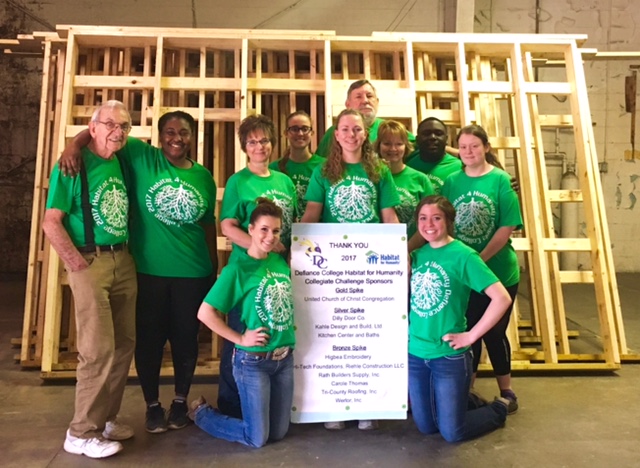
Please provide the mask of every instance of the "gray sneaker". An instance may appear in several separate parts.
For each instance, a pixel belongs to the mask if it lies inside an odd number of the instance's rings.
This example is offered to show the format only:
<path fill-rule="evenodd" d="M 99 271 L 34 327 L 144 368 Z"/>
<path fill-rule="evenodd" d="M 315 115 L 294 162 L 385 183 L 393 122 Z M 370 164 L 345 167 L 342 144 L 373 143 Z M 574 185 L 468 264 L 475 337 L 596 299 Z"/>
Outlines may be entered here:
<path fill-rule="evenodd" d="M 67 430 L 66 438 L 64 444 L 64 450 L 69 453 L 87 456 L 91 458 L 105 458 L 113 455 L 121 451 L 123 448 L 122 444 L 116 441 L 112 441 L 97 437 L 89 438 L 85 439 L 72 436 Z"/>
<path fill-rule="evenodd" d="M 325 422 L 324 425 L 325 429 L 330 430 L 341 430 L 345 429 L 345 423 L 342 421 L 331 421 L 329 422 Z"/>
<path fill-rule="evenodd" d="M 376 420 L 359 420 L 358 423 L 358 429 L 363 431 L 367 431 L 374 430 L 378 429 L 378 421 Z"/>
<path fill-rule="evenodd" d="M 503 391 L 501 392 L 501 396 L 509 401 L 508 410 L 508 415 L 512 415 L 516 413 L 518 410 L 518 401 L 517 397 L 513 391 L 509 390 L 507 391 Z"/>
<path fill-rule="evenodd" d="M 104 438 L 113 441 L 119 441 L 126 440 L 134 436 L 134 432 L 131 427 L 116 420 L 107 421 L 105 428 L 102 434 Z"/>

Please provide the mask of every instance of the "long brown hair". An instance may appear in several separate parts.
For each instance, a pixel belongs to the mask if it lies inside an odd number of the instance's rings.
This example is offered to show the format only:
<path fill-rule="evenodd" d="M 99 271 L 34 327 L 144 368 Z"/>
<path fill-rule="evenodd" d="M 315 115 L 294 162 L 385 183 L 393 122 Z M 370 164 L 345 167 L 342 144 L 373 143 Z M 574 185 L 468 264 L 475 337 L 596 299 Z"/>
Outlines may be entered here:
<path fill-rule="evenodd" d="M 342 179 L 346 167 L 342 155 L 342 148 L 335 137 L 335 132 L 334 137 L 328 157 L 322 171 L 324 177 L 328 179 L 331 184 L 335 184 Z M 362 152 L 361 163 L 370 180 L 375 183 L 379 182 L 384 165 L 375 153 L 368 137 L 368 131 L 365 127 L 365 138 L 361 150 Z M 341 118 L 347 115 L 353 115 L 359 117 L 364 124 L 365 120 L 362 114 L 358 111 L 354 109 L 345 109 L 338 115 L 335 127 L 336 132 Z"/>
<path fill-rule="evenodd" d="M 458 142 L 461 135 L 471 135 L 476 137 L 480 139 L 485 147 L 490 147 L 489 138 L 487 133 L 485 129 L 478 125 L 469 125 L 462 128 L 459 132 L 456 138 L 456 142 Z M 490 164 L 500 169 L 504 170 L 504 168 L 498 159 L 496 155 L 489 151 L 485 153 L 485 160 Z"/>

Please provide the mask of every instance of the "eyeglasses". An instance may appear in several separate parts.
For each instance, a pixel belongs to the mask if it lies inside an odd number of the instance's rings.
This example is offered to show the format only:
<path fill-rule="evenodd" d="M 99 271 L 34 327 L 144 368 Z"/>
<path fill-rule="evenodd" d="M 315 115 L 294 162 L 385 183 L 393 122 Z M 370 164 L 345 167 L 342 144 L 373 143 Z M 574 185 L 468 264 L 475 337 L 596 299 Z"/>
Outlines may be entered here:
<path fill-rule="evenodd" d="M 127 133 L 131 130 L 132 126 L 128 123 L 124 123 L 118 124 L 112 121 L 107 121 L 105 122 L 101 121 L 97 121 L 97 123 L 103 124 L 109 131 L 113 131 L 117 129 L 121 129 L 123 133 Z"/>
<path fill-rule="evenodd" d="M 288 132 L 296 134 L 297 133 L 301 133 L 305 135 L 311 132 L 312 128 L 308 126 L 292 126 L 287 128 Z"/>
<path fill-rule="evenodd" d="M 258 145 L 262 145 L 260 146 L 264 147 L 270 144 L 271 142 L 269 139 L 265 138 L 264 139 L 258 140 L 249 140 L 246 142 L 246 146 L 249 147 L 255 147 Z"/>

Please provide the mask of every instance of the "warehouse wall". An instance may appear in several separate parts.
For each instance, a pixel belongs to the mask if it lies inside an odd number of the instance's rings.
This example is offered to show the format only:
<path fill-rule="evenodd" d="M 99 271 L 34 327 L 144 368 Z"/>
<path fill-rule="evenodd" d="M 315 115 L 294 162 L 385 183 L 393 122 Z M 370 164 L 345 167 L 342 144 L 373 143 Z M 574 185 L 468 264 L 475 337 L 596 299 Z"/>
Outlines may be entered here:
<path fill-rule="evenodd" d="M 40 96 L 41 59 L 18 59 L 0 53 L 0 160 L 2 164 L 0 168 L 0 277 L 9 274 L 24 274 L 27 268 L 28 248 L 30 229 Z M 0 38 L 15 38 L 17 34 L 32 31 L 40 26 L 3 2 L 0 6 Z"/>
<path fill-rule="evenodd" d="M 223 0 L 152 0 L 96 2 L 91 0 L 7 0 L 0 7 L 0 38 L 14 38 L 17 34 L 50 29 L 56 24 L 88 24 L 140 26 L 334 30 L 340 34 L 369 34 L 373 31 L 411 31 L 434 32 L 442 30 L 446 13 L 444 0 L 426 0 L 410 2 L 403 0 L 334 0 L 280 1 L 247 0 L 233 4 Z M 26 272 L 34 162 L 36 145 L 40 87 L 39 64 L 37 60 L 16 58 L 0 55 L 0 149 L 5 163 L 0 172 L 0 272 Z M 624 112 L 624 77 L 629 74 L 629 65 L 640 65 L 640 60 L 630 61 L 587 62 L 586 71 L 598 156 L 604 163 L 602 177 L 617 271 L 640 272 L 640 244 L 634 240 L 640 237 L 640 217 L 635 214 L 640 172 L 637 160 L 625 160 L 625 152 L 630 152 L 630 114 Z M 640 0 L 525 0 L 516 3 L 509 0 L 475 0 L 475 32 L 512 33 L 577 33 L 590 35 L 585 46 L 605 51 L 640 50 L 640 7 Z M 576 154 L 571 134 L 550 132 L 547 136 L 546 151 L 559 154 L 561 159 L 571 162 Z M 558 110 L 563 111 L 562 101 L 558 99 Z M 636 128 L 639 142 L 636 146 L 640 147 L 640 129 Z M 559 185 L 559 176 L 549 183 Z"/>
<path fill-rule="evenodd" d="M 625 76 L 630 75 L 630 67 L 640 67 L 640 58 L 635 60 L 615 61 L 589 61 L 584 64 L 598 157 L 601 162 L 601 176 L 612 243 L 616 270 L 620 272 L 640 272 L 640 247 L 637 240 L 640 236 L 640 207 L 635 203 L 640 195 L 640 159 L 625 159 L 631 152 L 631 114 L 625 112 Z M 536 14 L 535 1 L 520 2 L 519 6 L 508 0 L 477 0 L 476 5 L 476 32 L 588 34 L 588 39 L 583 47 L 596 48 L 600 51 L 640 51 L 640 0 L 567 0 L 563 1 L 539 0 L 540 8 Z M 575 159 L 575 149 L 571 133 L 561 132 L 556 152 L 555 134 L 548 134 L 545 151 L 563 153 L 569 163 Z M 640 151 L 640 117 L 636 117 L 636 151 Z M 560 180 L 551 181 L 557 188 Z"/>

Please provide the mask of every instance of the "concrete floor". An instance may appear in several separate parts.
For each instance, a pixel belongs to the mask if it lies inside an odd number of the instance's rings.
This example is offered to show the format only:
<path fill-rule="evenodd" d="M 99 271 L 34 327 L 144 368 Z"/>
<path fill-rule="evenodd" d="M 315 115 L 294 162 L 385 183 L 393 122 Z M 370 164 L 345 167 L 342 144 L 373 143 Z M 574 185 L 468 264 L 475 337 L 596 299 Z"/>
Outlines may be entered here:
<path fill-rule="evenodd" d="M 41 381 L 38 371 L 22 371 L 12 358 L 19 350 L 10 347 L 10 339 L 21 335 L 24 281 L 0 281 L 0 443 L 3 467 L 84 467 L 109 465 L 114 467 L 173 466 L 203 467 L 208 466 L 235 467 L 352 467 L 371 466 L 400 468 L 429 466 L 452 467 L 625 467 L 640 466 L 640 399 L 637 395 L 640 388 L 640 365 L 627 364 L 618 372 L 599 375 L 583 374 L 516 375 L 514 386 L 520 400 L 520 412 L 509 417 L 505 427 L 479 439 L 457 444 L 448 444 L 439 435 L 422 436 L 411 421 L 383 421 L 379 431 L 363 433 L 352 425 L 342 432 L 328 432 L 319 424 L 293 426 L 286 439 L 258 450 L 211 438 L 193 425 L 181 430 L 155 435 L 144 432 L 144 406 L 140 389 L 134 380 L 127 387 L 121 413 L 122 420 L 134 427 L 137 436 L 123 444 L 126 450 L 104 462 L 66 453 L 62 447 L 65 431 L 73 412 L 74 386 L 69 382 L 51 384 Z M 640 347 L 640 274 L 621 274 L 618 279 L 629 346 L 637 351 Z M 571 319 L 585 328 L 597 330 L 597 326 L 579 318 L 579 306 L 584 297 L 583 291 L 578 288 L 565 292 L 575 306 Z M 217 386 L 213 379 L 200 379 L 192 388 L 192 397 L 202 394 L 214 402 Z M 486 396 L 495 395 L 496 388 L 493 378 L 485 377 L 476 386 Z M 172 386 L 162 385 L 161 396 L 167 407 L 170 401 Z"/>

